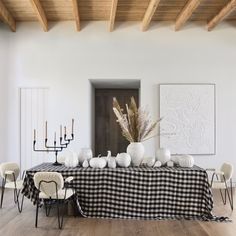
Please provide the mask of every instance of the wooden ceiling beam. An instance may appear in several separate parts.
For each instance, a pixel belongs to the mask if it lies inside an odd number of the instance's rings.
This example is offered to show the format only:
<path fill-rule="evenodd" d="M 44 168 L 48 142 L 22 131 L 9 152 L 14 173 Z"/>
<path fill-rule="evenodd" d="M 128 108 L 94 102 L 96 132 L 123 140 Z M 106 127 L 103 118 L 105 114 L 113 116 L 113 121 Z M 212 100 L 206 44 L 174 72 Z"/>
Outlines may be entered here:
<path fill-rule="evenodd" d="M 187 21 L 192 15 L 195 10 L 199 5 L 201 1 L 202 0 L 189 0 L 184 7 L 178 16 L 175 23 L 175 30 L 178 31 Z"/>
<path fill-rule="evenodd" d="M 81 29 L 80 24 L 80 18 L 78 4 L 77 0 L 72 0 L 73 9 L 75 21 L 76 23 L 76 27 L 77 31 L 80 31 L 80 27 Z"/>
<path fill-rule="evenodd" d="M 0 0 L 0 17 L 2 18 L 3 22 L 7 24 L 14 33 L 16 30 L 16 24 L 15 20 L 5 6 L 2 1 L 3 0 Z"/>
<path fill-rule="evenodd" d="M 109 30 L 111 33 L 114 29 L 115 20 L 117 8 L 118 2 L 118 0 L 112 0 L 111 10 L 110 13 L 109 26 Z"/>
<path fill-rule="evenodd" d="M 144 15 L 144 17 L 142 21 L 142 27 L 141 25 L 142 31 L 146 31 L 147 30 L 149 26 L 153 16 L 160 2 L 160 0 L 150 0 L 149 4 Z"/>
<path fill-rule="evenodd" d="M 226 4 L 215 17 L 208 22 L 207 27 L 208 31 L 210 31 L 226 17 L 236 8 L 236 0 L 232 0 Z"/>
<path fill-rule="evenodd" d="M 30 0 L 30 1 L 35 12 L 39 21 L 42 26 L 44 31 L 47 32 L 48 30 L 48 23 L 45 12 L 40 2 L 40 0 Z"/>

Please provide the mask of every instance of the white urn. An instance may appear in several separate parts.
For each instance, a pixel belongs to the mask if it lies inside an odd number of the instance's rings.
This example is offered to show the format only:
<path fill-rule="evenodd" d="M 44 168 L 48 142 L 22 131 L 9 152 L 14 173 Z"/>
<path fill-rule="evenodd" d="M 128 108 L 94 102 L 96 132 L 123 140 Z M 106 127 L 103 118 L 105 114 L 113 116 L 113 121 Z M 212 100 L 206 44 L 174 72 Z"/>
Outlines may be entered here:
<path fill-rule="evenodd" d="M 77 166 L 79 162 L 77 153 L 73 152 L 69 152 L 65 159 L 65 166 L 68 167 L 75 167 Z"/>
<path fill-rule="evenodd" d="M 112 169 L 116 168 L 116 159 L 114 157 L 110 157 L 108 160 L 108 167 L 110 168 L 114 168 Z"/>
<path fill-rule="evenodd" d="M 92 150 L 89 148 L 82 148 L 79 154 L 79 161 L 82 165 L 84 161 L 87 160 L 89 161 L 93 156 Z"/>
<path fill-rule="evenodd" d="M 118 164 L 118 166 L 127 168 L 128 167 L 130 166 L 131 162 L 131 158 L 129 154 L 127 153 L 118 153 L 115 159 L 117 164 Z"/>
<path fill-rule="evenodd" d="M 179 165 L 182 167 L 193 167 L 194 163 L 194 159 L 193 156 L 189 155 L 182 155 L 184 156 L 180 156 L 179 159 Z"/>
<path fill-rule="evenodd" d="M 133 142 L 129 144 L 127 148 L 127 152 L 131 157 L 131 162 L 132 166 L 138 166 L 142 163 L 145 151 L 145 149 L 142 143 L 140 142 Z"/>
<path fill-rule="evenodd" d="M 165 148 L 160 148 L 156 150 L 156 159 L 162 163 L 162 165 L 167 163 L 169 160 L 170 162 L 171 156 L 170 150 L 169 150 Z"/>
<path fill-rule="evenodd" d="M 103 158 L 102 158 L 96 157 L 98 158 L 94 158 L 90 159 L 89 163 L 92 168 L 99 168 L 101 169 L 105 167 L 107 163 L 105 159 Z"/>

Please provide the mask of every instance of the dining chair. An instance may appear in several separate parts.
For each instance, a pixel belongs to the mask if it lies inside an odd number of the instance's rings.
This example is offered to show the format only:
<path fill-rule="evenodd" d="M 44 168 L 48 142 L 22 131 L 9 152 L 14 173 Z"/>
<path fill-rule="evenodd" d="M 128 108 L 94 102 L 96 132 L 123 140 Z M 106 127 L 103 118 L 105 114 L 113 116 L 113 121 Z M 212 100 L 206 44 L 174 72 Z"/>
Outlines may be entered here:
<path fill-rule="evenodd" d="M 1 199 L 0 208 L 2 208 L 5 190 L 6 189 L 13 189 L 14 197 L 14 202 L 17 204 L 19 212 L 21 213 L 23 208 L 24 196 L 25 195 L 22 195 L 21 204 L 20 203 L 19 198 L 21 190 L 23 186 L 24 171 L 22 177 L 22 178 L 18 180 L 18 178 L 20 174 L 20 169 L 18 164 L 10 162 L 6 162 L 1 164 L 0 165 L 0 175 L 2 179 L 2 188 Z"/>
<path fill-rule="evenodd" d="M 72 182 L 73 181 L 73 177 L 69 177 L 64 180 L 62 175 L 60 173 L 56 172 L 37 172 L 34 176 L 34 182 L 35 186 L 39 191 L 38 196 L 38 200 L 36 206 L 36 213 L 35 226 L 37 229 L 38 223 L 38 211 L 40 203 L 40 200 L 43 200 L 44 204 L 46 204 L 46 215 L 48 216 L 50 212 L 51 205 L 55 203 L 57 207 L 58 223 L 59 229 L 62 229 L 63 223 L 64 213 L 59 213 L 61 212 L 60 205 L 65 205 L 71 198 L 75 193 L 74 189 L 68 188 L 68 184 Z"/>
<path fill-rule="evenodd" d="M 216 189 L 220 190 L 221 197 L 224 204 L 225 206 L 228 198 L 230 205 L 230 206 L 233 211 L 233 188 L 232 183 L 233 169 L 233 165 L 232 165 L 228 163 L 223 163 L 222 167 L 221 165 L 220 171 L 218 171 L 214 169 L 209 169 L 207 170 L 212 170 L 213 172 L 211 180 L 210 185 L 212 189 Z M 224 195 L 222 192 L 224 189 Z M 230 187 L 230 191 L 229 193 L 229 189 Z"/>

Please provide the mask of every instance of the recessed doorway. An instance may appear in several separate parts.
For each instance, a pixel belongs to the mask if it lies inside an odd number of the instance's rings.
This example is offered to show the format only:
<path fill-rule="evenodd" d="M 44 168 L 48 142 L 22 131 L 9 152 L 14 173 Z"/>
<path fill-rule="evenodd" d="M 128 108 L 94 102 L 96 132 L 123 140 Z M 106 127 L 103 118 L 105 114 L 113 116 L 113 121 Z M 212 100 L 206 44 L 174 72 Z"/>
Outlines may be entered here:
<path fill-rule="evenodd" d="M 122 108 L 125 108 L 125 104 L 128 104 L 130 101 L 130 99 L 133 95 L 138 105 L 139 99 L 139 89 L 95 89 L 95 155 L 106 155 L 108 150 L 112 151 L 112 155 L 116 155 L 118 153 L 122 152 L 126 152 L 126 149 L 129 143 L 122 135 L 119 125 L 116 121 L 116 118 L 113 111 L 113 97 L 117 98 Z"/>
<path fill-rule="evenodd" d="M 139 104 L 139 98 L 140 80 L 110 79 L 92 79 L 91 82 L 93 90 L 93 103 L 92 107 L 93 119 L 93 130 L 92 134 L 93 138 L 93 148 L 95 156 L 102 155 L 107 155 L 107 151 L 110 150 L 113 156 L 117 155 L 117 153 L 126 152 L 126 149 L 129 143 L 121 134 L 121 130 L 118 123 L 116 122 L 116 118 L 113 111 L 113 97 L 117 98 L 122 108 L 125 108 L 125 105 L 130 103 L 130 98 L 133 96 L 135 99 L 138 106 Z"/>

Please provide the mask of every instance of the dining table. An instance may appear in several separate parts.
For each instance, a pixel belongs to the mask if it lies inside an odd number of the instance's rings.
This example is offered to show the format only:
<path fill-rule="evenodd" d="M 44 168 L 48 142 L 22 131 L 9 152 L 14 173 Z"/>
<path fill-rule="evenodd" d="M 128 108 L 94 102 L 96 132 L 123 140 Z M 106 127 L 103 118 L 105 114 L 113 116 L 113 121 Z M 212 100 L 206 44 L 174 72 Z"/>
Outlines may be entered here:
<path fill-rule="evenodd" d="M 227 217 L 214 216 L 212 213 L 213 207 L 213 198 L 206 170 L 195 165 L 191 168 L 181 167 L 177 165 L 173 167 L 164 166 L 158 167 L 150 167 L 143 165 L 136 167 L 120 168 L 122 167 L 112 168 L 84 168 L 80 166 L 74 167 L 67 167 L 63 164 L 57 167 L 51 163 L 43 163 L 27 170 L 24 179 L 22 193 L 31 200 L 33 204 L 44 202 L 38 197 L 39 190 L 35 187 L 33 178 L 35 173 L 40 172 L 57 172 L 61 173 L 64 179 L 71 176 L 73 177 L 73 181 L 69 185 L 69 187 L 75 189 L 76 194 L 75 203 L 83 217 L 109 218 L 132 219 L 161 220 L 172 219 L 177 220 L 181 219 L 192 220 L 217 221 L 227 221 Z"/>

